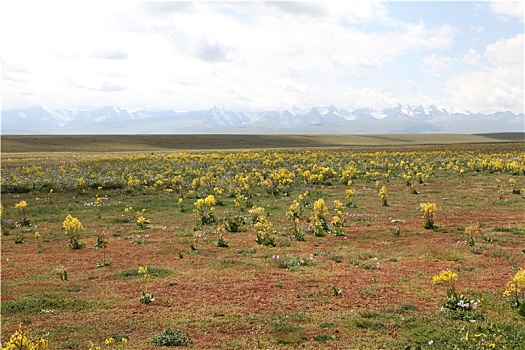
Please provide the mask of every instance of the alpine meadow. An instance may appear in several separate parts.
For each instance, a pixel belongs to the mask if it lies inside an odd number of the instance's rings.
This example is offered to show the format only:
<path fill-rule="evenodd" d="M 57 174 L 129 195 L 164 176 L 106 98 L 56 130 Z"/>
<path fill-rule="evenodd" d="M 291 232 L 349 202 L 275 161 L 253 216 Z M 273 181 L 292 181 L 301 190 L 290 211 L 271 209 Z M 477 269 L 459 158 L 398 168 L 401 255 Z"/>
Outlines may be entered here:
<path fill-rule="evenodd" d="M 196 349 L 525 349 L 525 142 L 517 140 L 499 140 L 482 135 L 474 136 L 432 135 L 426 142 L 417 135 L 333 136 L 257 136 L 213 135 L 200 136 L 124 135 L 118 136 L 57 136 L 61 141 L 45 136 L 3 136 L 1 169 L 2 349 L 156 349 L 162 346 L 185 346 Z"/>

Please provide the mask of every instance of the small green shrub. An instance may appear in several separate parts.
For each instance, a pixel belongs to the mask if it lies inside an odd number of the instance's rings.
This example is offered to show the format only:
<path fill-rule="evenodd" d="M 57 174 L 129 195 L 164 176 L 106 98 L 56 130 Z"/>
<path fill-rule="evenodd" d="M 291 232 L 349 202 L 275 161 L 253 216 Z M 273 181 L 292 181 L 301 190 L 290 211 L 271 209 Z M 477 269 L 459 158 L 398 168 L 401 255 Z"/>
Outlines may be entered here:
<path fill-rule="evenodd" d="M 275 241 L 275 237 L 271 235 L 268 233 L 257 233 L 255 241 L 259 244 L 261 245 L 275 247 L 276 245 Z"/>
<path fill-rule="evenodd" d="M 337 288 L 338 287 L 333 286 L 332 288 L 332 292 L 334 296 L 338 297 L 342 297 L 342 290 Z"/>
<path fill-rule="evenodd" d="M 155 277 L 162 278 L 169 276 L 172 272 L 172 270 L 163 268 L 149 267 L 148 268 L 148 273 L 151 277 Z M 138 278 L 139 274 L 137 269 L 129 269 L 131 270 L 126 270 L 112 276 L 115 279 L 121 279 Z"/>
<path fill-rule="evenodd" d="M 335 323 L 327 322 L 323 323 L 319 326 L 322 329 L 335 327 L 336 325 Z"/>
<path fill-rule="evenodd" d="M 143 291 L 139 299 L 139 300 L 142 304 L 146 304 L 147 305 L 153 302 L 155 299 L 152 293 L 146 293 Z"/>
<path fill-rule="evenodd" d="M 480 300 L 475 300 L 463 295 L 459 295 L 455 293 L 447 298 L 441 309 L 442 312 L 445 312 L 448 317 L 452 319 L 457 319 L 470 321 L 471 320 L 483 320 L 484 316 L 478 309 L 481 302 Z"/>
<path fill-rule="evenodd" d="M 70 310 L 77 311 L 94 308 L 102 307 L 103 303 L 99 301 L 90 301 L 74 298 L 67 299 L 59 295 L 45 294 L 38 298 L 32 297 L 25 297 L 18 300 L 1 302 L 1 311 L 2 315 L 17 314 L 28 314 L 41 312 L 42 314 L 47 310 Z"/>
<path fill-rule="evenodd" d="M 229 243 L 221 236 L 220 236 L 217 241 L 216 243 L 218 247 L 226 248 L 229 247 Z"/>
<path fill-rule="evenodd" d="M 379 331 L 386 329 L 386 325 L 382 322 L 377 321 L 361 320 L 357 320 L 355 325 L 359 328 L 368 329 L 372 330 Z"/>
<path fill-rule="evenodd" d="M 69 242 L 69 246 L 71 249 L 78 250 L 84 248 L 86 244 L 82 242 L 80 242 L 78 237 L 73 235 L 70 238 Z"/>
<path fill-rule="evenodd" d="M 341 263 L 343 261 L 343 257 L 339 255 L 334 255 L 330 258 L 337 263 Z"/>
<path fill-rule="evenodd" d="M 246 231 L 244 218 L 241 216 L 235 216 L 237 217 L 227 219 L 224 224 L 225 226 L 226 231 L 230 232 L 231 233 L 242 232 Z"/>
<path fill-rule="evenodd" d="M 312 260 L 310 259 L 301 258 L 300 256 L 290 255 L 287 254 L 286 256 L 282 257 L 278 255 L 275 255 L 272 257 L 277 264 L 278 267 L 283 268 L 290 269 L 292 270 L 302 266 L 312 265 Z"/>
<path fill-rule="evenodd" d="M 320 334 L 318 335 L 314 335 L 313 337 L 315 341 L 322 342 L 327 342 L 334 339 L 335 338 L 331 335 L 327 334 Z"/>
<path fill-rule="evenodd" d="M 151 338 L 151 343 L 158 346 L 185 346 L 194 342 L 192 340 L 187 333 L 184 333 L 179 330 L 175 329 L 174 330 L 170 329 L 166 329 L 161 333 L 156 335 Z"/>
<path fill-rule="evenodd" d="M 245 256 L 249 254 L 254 254 L 256 253 L 256 249 L 252 247 L 247 247 L 237 250 L 237 253 L 241 255 Z"/>
<path fill-rule="evenodd" d="M 511 227 L 501 226 L 503 227 L 498 227 L 494 228 L 494 231 L 498 232 L 502 232 L 515 234 L 524 235 L 525 233 L 525 228 L 515 227 Z"/>

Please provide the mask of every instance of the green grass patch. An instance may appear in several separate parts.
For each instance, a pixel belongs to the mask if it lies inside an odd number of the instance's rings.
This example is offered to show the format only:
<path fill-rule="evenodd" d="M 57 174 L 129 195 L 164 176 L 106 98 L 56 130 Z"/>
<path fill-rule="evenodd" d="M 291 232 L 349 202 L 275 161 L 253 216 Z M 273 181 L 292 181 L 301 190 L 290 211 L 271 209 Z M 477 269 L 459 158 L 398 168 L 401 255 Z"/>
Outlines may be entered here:
<path fill-rule="evenodd" d="M 57 310 L 64 310 L 79 311 L 87 309 L 102 307 L 104 303 L 101 301 L 89 301 L 77 298 L 67 298 L 63 296 L 45 294 L 38 297 L 28 296 L 15 301 L 4 301 L 1 305 L 1 310 L 2 314 L 14 314 L 47 313 L 53 313 Z"/>
<path fill-rule="evenodd" d="M 509 227 L 505 226 L 503 227 L 497 227 L 493 229 L 496 232 L 502 232 L 516 234 L 521 235 L 525 235 L 525 228 L 515 227 Z"/>
<path fill-rule="evenodd" d="M 318 335 L 314 335 L 313 337 L 315 341 L 320 342 L 327 342 L 334 339 L 334 336 L 327 334 L 320 334 Z"/>
<path fill-rule="evenodd" d="M 239 260 L 233 260 L 227 259 L 229 260 L 223 260 L 219 262 L 210 263 L 210 268 L 230 268 L 235 267 L 241 265 L 243 265 L 243 262 Z"/>
<path fill-rule="evenodd" d="M 337 324 L 329 322 L 324 322 L 326 323 L 322 323 L 319 327 L 319 328 L 323 329 L 336 327 L 337 325 Z"/>
<path fill-rule="evenodd" d="M 168 276 L 172 274 L 173 270 L 169 269 L 153 267 L 148 267 L 148 274 L 152 277 L 163 278 Z M 140 276 L 138 272 L 138 268 L 136 269 L 132 269 L 126 270 L 112 276 L 113 279 L 126 279 L 137 278 Z"/>
<path fill-rule="evenodd" d="M 364 329 L 368 329 L 376 331 L 382 331 L 386 329 L 386 327 L 385 323 L 380 321 L 362 320 L 356 320 L 355 323 L 356 327 Z"/>

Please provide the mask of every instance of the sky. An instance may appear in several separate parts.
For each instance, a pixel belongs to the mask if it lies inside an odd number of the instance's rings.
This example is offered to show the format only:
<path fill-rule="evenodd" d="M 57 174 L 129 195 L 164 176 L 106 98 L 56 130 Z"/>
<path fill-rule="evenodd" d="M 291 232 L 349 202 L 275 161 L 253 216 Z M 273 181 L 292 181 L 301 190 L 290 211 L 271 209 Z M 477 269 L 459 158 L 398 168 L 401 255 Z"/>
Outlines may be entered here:
<path fill-rule="evenodd" d="M 398 103 L 460 108 L 474 112 L 490 113 L 507 110 L 522 114 L 524 106 L 524 1 L 330 1 L 143 1 L 4 0 L 0 5 L 1 106 L 3 110 L 26 108 L 39 105 L 49 109 L 93 109 L 108 105 L 134 110 L 206 110 L 218 104 L 230 110 L 259 111 L 334 105 L 346 109 L 395 107 Z"/>

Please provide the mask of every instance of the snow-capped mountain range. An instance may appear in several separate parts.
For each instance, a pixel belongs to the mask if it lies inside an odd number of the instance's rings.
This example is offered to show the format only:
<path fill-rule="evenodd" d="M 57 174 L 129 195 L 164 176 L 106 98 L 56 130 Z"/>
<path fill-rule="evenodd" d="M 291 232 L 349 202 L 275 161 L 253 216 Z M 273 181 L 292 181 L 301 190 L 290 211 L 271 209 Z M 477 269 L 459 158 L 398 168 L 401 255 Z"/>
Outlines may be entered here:
<path fill-rule="evenodd" d="M 220 105 L 203 111 L 143 110 L 131 112 L 125 109 L 109 106 L 93 110 L 71 110 L 63 109 L 47 110 L 41 107 L 18 110 L 1 111 L 1 134 L 19 134 L 23 135 L 42 134 L 215 134 L 383 134 L 460 133 L 464 134 L 506 132 L 523 132 L 525 128 L 525 118 L 523 113 L 515 114 L 509 111 L 505 111 L 489 114 L 475 113 L 456 108 L 447 108 L 435 106 L 418 106 L 399 104 L 395 107 L 380 109 L 364 108 L 351 111 L 333 106 L 312 108 L 307 110 L 292 108 L 280 111 L 245 112 L 228 110 Z"/>

